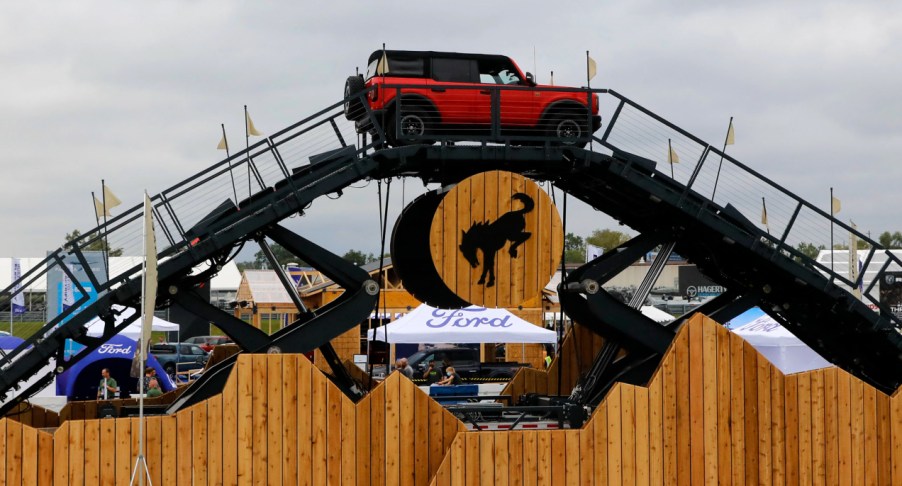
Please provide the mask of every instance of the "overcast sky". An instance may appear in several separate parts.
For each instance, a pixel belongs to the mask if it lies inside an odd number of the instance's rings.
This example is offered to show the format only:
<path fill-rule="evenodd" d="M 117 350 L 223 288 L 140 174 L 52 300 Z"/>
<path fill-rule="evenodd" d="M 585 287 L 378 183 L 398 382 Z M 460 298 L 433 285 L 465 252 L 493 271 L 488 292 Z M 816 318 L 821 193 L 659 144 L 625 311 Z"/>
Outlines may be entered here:
<path fill-rule="evenodd" d="M 900 216 L 902 169 L 902 64 L 902 5 L 898 2 L 767 1 L 493 2 L 395 2 L 283 2 L 185 1 L 123 2 L 82 0 L 78 2 L 3 2 L 0 6 L 0 217 L 0 256 L 39 256 L 62 245 L 66 233 L 95 226 L 90 191 L 99 192 L 102 177 L 128 208 L 139 203 L 144 188 L 153 195 L 220 160 L 224 153 L 215 149 L 223 122 L 233 142 L 243 136 L 242 105 L 247 104 L 258 129 L 270 134 L 340 100 L 345 78 L 384 42 L 391 48 L 441 50 L 508 54 L 545 82 L 553 69 L 556 84 L 583 85 L 585 50 L 597 60 L 600 72 L 593 85 L 617 90 L 707 141 L 722 141 L 728 119 L 734 116 L 737 141 L 730 154 L 792 191 L 826 205 L 831 185 L 843 202 L 843 213 L 865 231 L 902 230 Z M 375 183 L 347 192 L 342 199 L 317 201 L 305 218 L 295 218 L 292 228 L 341 255 L 350 248 L 378 253 L 379 235 Z M 617 224 L 603 215 L 573 203 L 567 230 L 582 236 Z M 404 190 L 407 202 L 423 187 L 418 181 L 407 181 Z M 400 190 L 394 185 L 392 212 L 401 210 Z"/>

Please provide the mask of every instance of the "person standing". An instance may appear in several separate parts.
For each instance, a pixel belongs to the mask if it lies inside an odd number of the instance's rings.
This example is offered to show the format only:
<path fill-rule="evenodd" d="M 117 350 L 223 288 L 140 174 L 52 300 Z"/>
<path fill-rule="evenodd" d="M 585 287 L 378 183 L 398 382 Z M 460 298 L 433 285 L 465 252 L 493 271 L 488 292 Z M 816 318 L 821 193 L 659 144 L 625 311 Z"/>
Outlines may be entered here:
<path fill-rule="evenodd" d="M 423 378 L 426 379 L 429 384 L 434 384 L 441 380 L 441 370 L 437 368 L 435 360 L 430 361 L 426 370 L 423 375 Z"/>
<path fill-rule="evenodd" d="M 158 382 L 156 378 L 151 378 L 149 381 L 149 385 L 146 392 L 147 397 L 151 398 L 160 396 L 164 393 L 159 386 Z"/>
<path fill-rule="evenodd" d="M 414 375 L 414 369 L 410 366 L 407 358 L 399 358 L 399 369 L 408 379 L 413 379 Z"/>
<path fill-rule="evenodd" d="M 97 400 L 108 400 L 115 399 L 119 389 L 118 385 L 115 379 L 110 376 L 109 368 L 103 368 L 101 374 L 103 375 L 98 387 Z"/>

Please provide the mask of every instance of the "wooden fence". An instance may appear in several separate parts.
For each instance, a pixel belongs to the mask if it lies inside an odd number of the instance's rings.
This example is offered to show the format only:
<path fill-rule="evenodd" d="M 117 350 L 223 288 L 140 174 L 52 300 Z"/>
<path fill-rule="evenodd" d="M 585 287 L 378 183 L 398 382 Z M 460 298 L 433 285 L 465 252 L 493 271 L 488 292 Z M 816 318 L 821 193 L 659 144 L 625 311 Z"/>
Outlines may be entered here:
<path fill-rule="evenodd" d="M 681 330 L 648 387 L 616 384 L 582 430 L 511 432 L 465 432 L 456 438 L 432 485 L 555 484 L 637 484 L 740 484 L 791 485 L 902 484 L 902 391 L 890 398 L 841 370 L 833 368 L 785 376 L 754 349 L 716 323 L 698 314 Z"/>
<path fill-rule="evenodd" d="M 304 357 L 297 355 L 242 355 L 222 394 L 171 416 L 153 416 L 146 419 L 147 459 L 154 484 L 400 484 L 404 485 L 673 484 L 902 484 L 902 391 L 890 398 L 837 368 L 785 376 L 739 338 L 701 315 L 682 328 L 648 387 L 616 384 L 583 429 L 554 431 L 472 432 L 398 373 L 392 375 L 355 405 Z M 134 418 L 87 420 L 69 419 L 54 430 L 39 429 L 5 418 L 0 421 L 0 484 L 127 484 L 138 448 L 138 420 Z"/>

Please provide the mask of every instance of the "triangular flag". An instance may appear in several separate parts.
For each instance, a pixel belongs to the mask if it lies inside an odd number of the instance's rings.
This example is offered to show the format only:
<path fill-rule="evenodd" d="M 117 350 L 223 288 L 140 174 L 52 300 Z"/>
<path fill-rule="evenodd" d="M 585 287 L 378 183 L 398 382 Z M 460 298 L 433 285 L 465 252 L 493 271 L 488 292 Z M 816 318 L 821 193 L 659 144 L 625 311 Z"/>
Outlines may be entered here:
<path fill-rule="evenodd" d="M 257 130 L 254 125 L 250 117 L 248 112 L 246 112 L 246 119 L 247 131 L 248 135 L 253 136 L 262 136 L 262 133 Z"/>
<path fill-rule="evenodd" d="M 677 154 L 672 146 L 670 146 L 669 149 L 669 160 L 670 164 L 679 163 L 679 158 Z"/>
<path fill-rule="evenodd" d="M 841 208 L 841 202 L 838 198 L 831 196 L 832 201 L 831 214 L 836 214 L 840 212 Z"/>
<path fill-rule="evenodd" d="M 735 142 L 735 138 L 734 129 L 732 123 L 732 118 L 729 125 L 729 126 L 725 144 L 728 145 L 733 145 Z"/>
<path fill-rule="evenodd" d="M 768 224 L 767 214 L 766 207 L 763 200 L 762 201 L 762 202 L 761 224 L 767 226 Z"/>
<path fill-rule="evenodd" d="M 225 134 L 223 134 L 221 139 L 217 147 L 218 150 L 224 150 L 228 151 L 228 145 L 227 140 Z"/>
<path fill-rule="evenodd" d="M 107 210 L 108 210 L 121 204 L 121 200 L 113 194 L 111 190 L 107 186 L 103 185 L 104 197 L 104 202 Z"/>
<path fill-rule="evenodd" d="M 595 60 L 589 56 L 587 56 L 588 68 L 588 79 L 590 80 L 594 78 L 596 76 L 597 72 L 597 64 Z"/>
<path fill-rule="evenodd" d="M 376 68 L 376 75 L 384 75 L 390 73 L 389 66 L 387 56 L 384 50 L 382 56 L 379 61 Z"/>
<path fill-rule="evenodd" d="M 158 283 L 157 262 L 157 254 L 153 221 L 152 202 L 145 191 L 144 212 L 144 249 L 145 253 L 144 264 L 145 270 L 142 293 L 142 322 L 141 339 L 139 343 L 141 359 L 147 360 L 147 343 L 150 341 Z"/>
<path fill-rule="evenodd" d="M 105 210 L 101 201 L 98 200 L 95 195 L 94 199 L 95 211 L 96 218 L 98 219 L 111 216 L 108 210 Z"/>

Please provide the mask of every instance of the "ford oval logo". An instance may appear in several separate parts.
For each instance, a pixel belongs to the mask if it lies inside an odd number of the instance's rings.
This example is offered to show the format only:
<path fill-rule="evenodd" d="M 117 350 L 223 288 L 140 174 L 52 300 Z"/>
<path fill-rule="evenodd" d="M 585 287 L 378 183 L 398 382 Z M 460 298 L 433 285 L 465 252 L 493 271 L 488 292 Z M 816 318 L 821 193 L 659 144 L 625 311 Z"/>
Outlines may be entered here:
<path fill-rule="evenodd" d="M 107 343 L 100 346 L 98 350 L 98 354 L 106 354 L 117 355 L 130 356 L 132 352 L 132 347 L 119 344 L 111 344 Z"/>

